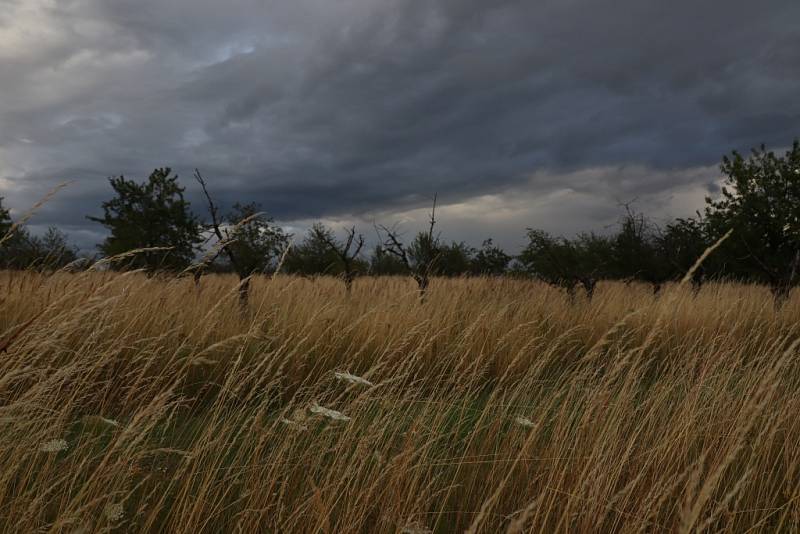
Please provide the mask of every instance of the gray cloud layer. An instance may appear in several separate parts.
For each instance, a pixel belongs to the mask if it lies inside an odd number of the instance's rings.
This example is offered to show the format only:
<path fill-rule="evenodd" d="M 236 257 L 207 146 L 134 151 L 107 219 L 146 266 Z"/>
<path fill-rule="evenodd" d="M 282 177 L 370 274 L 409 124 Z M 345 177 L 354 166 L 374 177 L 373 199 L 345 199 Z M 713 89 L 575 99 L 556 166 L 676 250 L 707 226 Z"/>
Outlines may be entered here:
<path fill-rule="evenodd" d="M 552 198 L 562 221 L 551 224 L 553 230 L 592 227 L 610 213 L 615 198 L 647 197 L 662 204 L 677 191 L 701 190 L 717 176 L 700 172 L 729 151 L 762 143 L 783 147 L 800 133 L 800 4 L 795 0 L 745 1 L 567 0 L 431 0 L 263 0 L 0 0 L 0 191 L 16 208 L 30 204 L 58 180 L 77 181 L 38 216 L 40 224 L 59 223 L 88 241 L 94 228 L 82 218 L 110 194 L 105 177 L 118 174 L 141 178 L 155 166 L 170 165 L 187 178 L 192 168 L 200 166 L 223 201 L 258 200 L 279 219 L 388 217 L 420 205 L 436 190 L 446 203 L 473 205 L 482 198 Z M 520 230 L 536 218 L 542 203 L 531 201 L 529 211 L 515 205 Z M 595 209 L 587 209 L 585 195 L 596 198 Z M 499 233 L 511 232 L 511 222 L 495 227 Z"/>

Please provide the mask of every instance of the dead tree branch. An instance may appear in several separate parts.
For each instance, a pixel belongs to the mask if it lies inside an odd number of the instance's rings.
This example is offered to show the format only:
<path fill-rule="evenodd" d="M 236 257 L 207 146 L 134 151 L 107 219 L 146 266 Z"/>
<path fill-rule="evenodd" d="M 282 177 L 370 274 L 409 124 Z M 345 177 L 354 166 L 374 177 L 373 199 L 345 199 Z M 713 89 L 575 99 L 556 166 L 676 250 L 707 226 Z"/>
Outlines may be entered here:
<path fill-rule="evenodd" d="M 337 243 L 334 239 L 327 236 L 323 236 L 323 240 L 326 244 L 337 256 L 342 264 L 343 270 L 342 276 L 348 295 L 351 291 L 353 282 L 358 274 L 355 262 L 361 252 L 365 242 L 363 237 L 360 233 L 356 238 L 356 233 L 355 226 L 347 230 L 347 238 L 344 244 Z"/>

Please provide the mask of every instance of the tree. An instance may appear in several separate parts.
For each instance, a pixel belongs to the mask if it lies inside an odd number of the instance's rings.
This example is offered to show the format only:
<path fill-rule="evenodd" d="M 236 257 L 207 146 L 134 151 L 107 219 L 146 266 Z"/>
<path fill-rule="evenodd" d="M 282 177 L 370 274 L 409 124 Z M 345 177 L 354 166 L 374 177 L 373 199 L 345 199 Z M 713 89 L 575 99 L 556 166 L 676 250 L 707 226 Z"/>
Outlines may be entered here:
<path fill-rule="evenodd" d="M 340 275 L 343 271 L 339 256 L 331 249 L 329 242 L 335 240 L 332 230 L 326 227 L 321 223 L 315 223 L 308 231 L 302 243 L 291 248 L 284 262 L 284 267 L 287 272 L 307 276 L 323 274 L 332 275 Z"/>
<path fill-rule="evenodd" d="M 383 275 L 402 275 L 408 272 L 402 261 L 394 255 L 389 252 L 381 245 L 376 245 L 369 260 L 369 270 L 370 274 L 378 276 Z"/>
<path fill-rule="evenodd" d="M 272 272 L 276 268 L 278 260 L 288 245 L 290 237 L 282 228 L 274 223 L 274 219 L 263 214 L 260 205 L 256 203 L 243 204 L 235 203 L 231 211 L 224 218 L 227 226 L 226 230 L 230 240 L 229 247 L 236 257 L 239 266 L 237 270 L 247 274 Z"/>
<path fill-rule="evenodd" d="M 341 275 L 344 282 L 347 294 L 351 292 L 353 281 L 360 271 L 360 265 L 359 256 L 364 245 L 364 238 L 360 234 L 356 237 L 355 226 L 347 231 L 347 237 L 345 243 L 338 242 L 332 234 L 321 234 L 321 238 L 325 241 L 331 251 L 335 254 L 339 261 L 341 268 Z"/>
<path fill-rule="evenodd" d="M 598 267 L 590 261 L 589 249 L 582 247 L 584 243 L 593 242 L 585 237 L 574 242 L 564 238 L 555 238 L 546 232 L 529 228 L 528 233 L 529 242 L 519 255 L 517 259 L 524 272 L 537 277 L 552 285 L 564 288 L 571 300 L 575 297 L 575 288 L 580 284 L 584 289 L 589 300 L 593 297 L 596 285 L 595 273 Z"/>
<path fill-rule="evenodd" d="M 381 227 L 387 236 L 383 246 L 386 251 L 392 254 L 401 261 L 418 285 L 420 300 L 424 302 L 425 297 L 430 281 L 430 277 L 434 275 L 440 251 L 439 235 L 434 235 L 436 222 L 435 215 L 437 196 L 434 195 L 433 204 L 429 219 L 428 232 L 420 232 L 412 243 L 410 247 L 405 246 L 396 230 Z"/>
<path fill-rule="evenodd" d="M 769 285 L 777 306 L 781 305 L 800 279 L 800 141 L 796 140 L 782 158 L 762 145 L 746 158 L 734 150 L 730 157 L 724 157 L 720 169 L 726 177 L 721 197 L 714 199 L 706 198 L 706 224 L 710 237 L 714 241 L 731 229 L 734 235 L 723 244 L 723 253 L 734 260 L 726 267 L 726 274 L 758 281 Z"/>
<path fill-rule="evenodd" d="M 219 211 L 209 192 L 204 178 L 196 168 L 194 176 L 202 190 L 207 202 L 211 222 L 203 225 L 204 229 L 211 232 L 217 241 L 212 250 L 212 254 L 204 259 L 194 270 L 195 282 L 198 283 L 206 266 L 211 264 L 221 256 L 226 257 L 230 268 L 238 275 L 240 282 L 238 290 L 240 304 L 243 310 L 247 309 L 249 300 L 250 278 L 254 273 L 267 271 L 273 267 L 275 260 L 288 246 L 289 236 L 278 226 L 273 224 L 273 220 L 262 213 L 257 203 L 241 204 L 237 202 L 230 213 L 225 216 L 220 216 Z"/>
<path fill-rule="evenodd" d="M 8 210 L 2 207 L 2 197 L 0 197 L 0 238 L 3 242 L 0 246 L 0 268 L 11 269 L 25 269 L 29 268 L 48 269 L 57 269 L 77 260 L 77 250 L 68 244 L 66 235 L 54 227 L 49 227 L 44 235 L 40 237 L 31 234 L 26 228 L 19 226 L 13 229 L 13 233 L 9 233 L 14 225 Z"/>
<path fill-rule="evenodd" d="M 50 226 L 42 237 L 30 237 L 29 242 L 32 254 L 35 258 L 34 262 L 43 269 L 58 269 L 74 262 L 78 259 L 77 251 L 74 246 L 70 245 L 66 235 L 55 227 Z"/>
<path fill-rule="evenodd" d="M 658 250 L 655 245 L 655 227 L 645 215 L 632 209 L 630 204 L 624 204 L 625 212 L 620 223 L 620 229 L 614 238 L 613 244 L 614 256 L 614 271 L 618 277 L 629 280 L 641 280 L 651 284 L 654 296 L 659 294 L 663 284 L 669 277 L 668 263 L 658 256 Z"/>
<path fill-rule="evenodd" d="M 471 270 L 472 274 L 484 276 L 499 276 L 504 274 L 507 270 L 512 258 L 501 249 L 493 244 L 493 240 L 490 238 L 483 241 L 482 246 L 474 255 L 471 262 Z"/>
<path fill-rule="evenodd" d="M 11 218 L 9 210 L 3 207 L 3 197 L 0 197 L 0 268 L 6 269 L 19 268 L 18 263 L 19 259 L 20 245 L 25 240 L 20 237 L 22 228 L 14 228 L 13 222 Z M 13 233 L 10 233 L 13 229 Z"/>
<path fill-rule="evenodd" d="M 708 247 L 712 244 L 709 240 L 705 228 L 705 223 L 702 219 L 686 218 L 679 218 L 665 226 L 664 230 L 656 237 L 657 256 L 667 263 L 670 273 L 669 278 L 674 280 L 681 279 L 694 265 Z M 694 272 L 692 278 L 692 286 L 695 293 L 699 291 L 707 276 L 715 271 L 715 261 L 718 256 L 714 256 L 705 260 Z"/>
<path fill-rule="evenodd" d="M 0 240 L 4 237 L 11 228 L 13 223 L 11 219 L 9 210 L 3 207 L 3 202 L 4 198 L 0 196 Z"/>
<path fill-rule="evenodd" d="M 182 270 L 191 263 L 198 245 L 201 241 L 199 222 L 190 211 L 188 202 L 183 197 L 184 189 L 178 183 L 178 177 L 171 174 L 171 168 L 155 169 L 146 182 L 141 184 L 128 180 L 121 176 L 108 179 L 116 196 L 102 204 L 104 215 L 100 217 L 86 217 L 90 220 L 101 223 L 111 233 L 98 248 L 107 256 L 113 256 L 137 249 L 169 247 L 168 251 L 145 251 L 131 257 L 130 265 L 135 268 L 143 268 L 151 272 L 159 270 Z"/>
<path fill-rule="evenodd" d="M 453 241 L 450 245 L 440 245 L 435 267 L 435 275 L 452 277 L 465 275 L 470 273 L 475 250 L 463 242 L 457 242 Z M 412 247 L 413 251 L 417 247 Z"/>

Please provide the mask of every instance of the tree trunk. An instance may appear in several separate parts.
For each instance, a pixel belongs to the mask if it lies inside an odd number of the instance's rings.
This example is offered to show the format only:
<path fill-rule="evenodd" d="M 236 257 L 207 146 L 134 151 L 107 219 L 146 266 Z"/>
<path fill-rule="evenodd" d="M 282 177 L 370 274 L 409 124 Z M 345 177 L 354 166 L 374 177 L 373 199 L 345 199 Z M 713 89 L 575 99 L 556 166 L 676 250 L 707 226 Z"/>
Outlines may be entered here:
<path fill-rule="evenodd" d="M 576 288 L 577 282 L 570 280 L 563 283 L 568 299 L 569 303 L 573 305 L 575 304 L 576 294 Z"/>
<path fill-rule="evenodd" d="M 414 277 L 418 285 L 418 289 L 421 303 L 425 303 L 426 292 L 429 285 L 429 278 L 425 275 L 415 275 Z"/>
<path fill-rule="evenodd" d="M 251 281 L 250 277 L 240 277 L 240 283 L 238 288 L 238 292 L 239 304 L 242 312 L 246 312 L 249 307 L 249 294 Z"/>
<path fill-rule="evenodd" d="M 583 286 L 587 296 L 587 300 L 591 302 L 595 291 L 597 281 L 594 277 L 590 277 L 582 279 L 581 283 Z"/>
<path fill-rule="evenodd" d="M 660 282 L 653 282 L 652 285 L 652 292 L 653 296 L 657 299 L 660 295 L 662 288 L 662 283 Z"/>
<path fill-rule="evenodd" d="M 345 272 L 343 276 L 343 280 L 345 285 L 346 293 L 349 296 L 351 293 L 352 288 L 355 276 L 353 272 Z"/>
<path fill-rule="evenodd" d="M 787 301 L 790 295 L 792 287 L 788 280 L 781 280 L 771 285 L 771 292 L 772 292 L 775 310 L 779 311 Z"/>

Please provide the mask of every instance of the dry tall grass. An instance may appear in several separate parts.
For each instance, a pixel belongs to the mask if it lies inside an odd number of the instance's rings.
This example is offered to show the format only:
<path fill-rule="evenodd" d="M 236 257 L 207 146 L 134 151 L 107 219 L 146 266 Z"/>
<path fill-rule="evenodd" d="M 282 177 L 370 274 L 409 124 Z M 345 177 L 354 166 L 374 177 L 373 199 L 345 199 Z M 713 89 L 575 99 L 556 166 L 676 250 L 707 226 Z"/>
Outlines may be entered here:
<path fill-rule="evenodd" d="M 255 280 L 249 317 L 239 313 L 234 277 L 205 277 L 198 291 L 189 279 L 163 280 L 107 273 L 39 275 L 0 273 L 0 340 L 9 346 L 0 356 L 0 520 L 3 532 L 227 532 L 518 532 L 793 530 L 800 520 L 800 349 L 800 302 L 793 300 L 777 313 L 765 289 L 730 285 L 708 285 L 696 299 L 688 289 L 671 287 L 656 301 L 645 287 L 601 283 L 595 301 L 570 304 L 559 291 L 535 283 L 507 280 L 436 280 L 424 305 L 419 304 L 413 281 L 405 279 L 359 279 L 348 298 L 340 281 L 285 278 Z"/>

